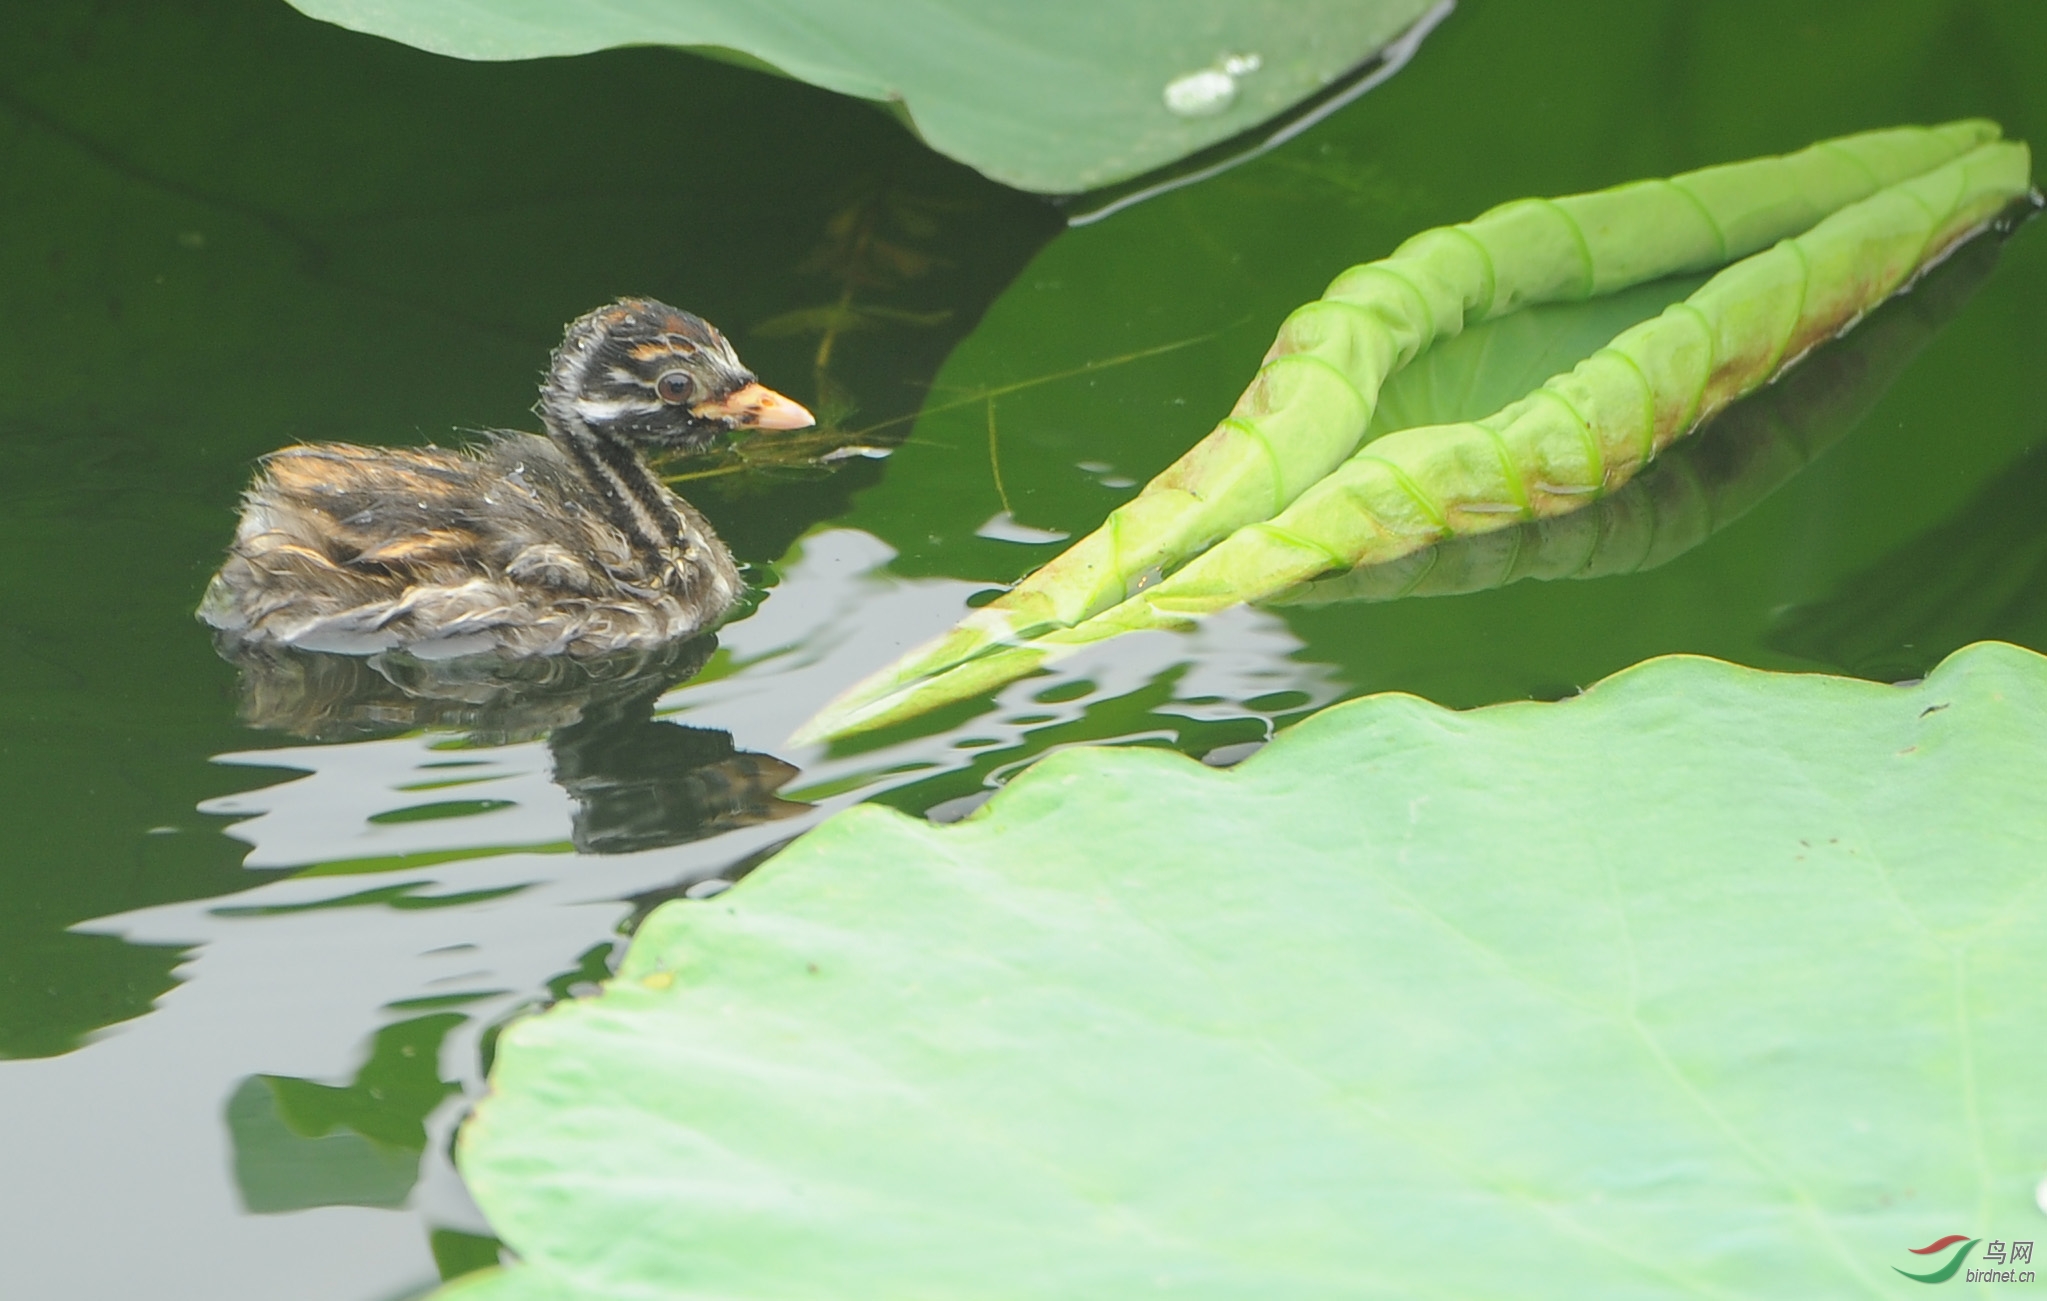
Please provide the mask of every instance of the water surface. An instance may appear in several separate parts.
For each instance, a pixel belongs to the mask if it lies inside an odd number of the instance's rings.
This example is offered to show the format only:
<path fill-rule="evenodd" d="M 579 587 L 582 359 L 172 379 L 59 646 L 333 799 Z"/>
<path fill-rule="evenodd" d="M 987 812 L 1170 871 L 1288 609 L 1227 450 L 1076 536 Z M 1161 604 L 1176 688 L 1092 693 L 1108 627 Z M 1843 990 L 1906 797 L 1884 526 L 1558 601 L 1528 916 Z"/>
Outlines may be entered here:
<path fill-rule="evenodd" d="M 1526 193 L 1565 192 L 1798 145 L 1841 130 L 1983 113 L 2045 141 L 2047 25 L 2029 6 L 1936 3 L 1578 5 L 1568 20 L 1531 0 L 1465 3 L 1398 77 L 1268 156 L 1083 227 L 926 152 L 883 111 L 653 49 L 519 65 L 462 65 L 316 24 L 266 0 L 76 4 L 0 17 L 0 178 L 12 220 L 0 242 L 0 432 L 12 466 L 0 479 L 0 820 L 0 1291 L 8 1295 L 397 1298 L 495 1253 L 445 1154 L 503 1020 L 600 981 L 636 919 L 663 900 L 713 895 L 830 811 L 864 799 L 953 819 L 1036 755 L 1085 740 L 1161 745 L 1227 763 L 1309 709 L 1365 691 L 1406 690 L 1455 707 L 1566 694 L 1649 655 L 1692 651 L 1771 668 L 1910 677 L 1962 642 L 1993 635 L 2047 650 L 2041 484 L 2047 241 L 2025 229 L 1918 330 L 1852 417 L 1741 516 L 1651 571 L 1468 593 L 1234 612 L 1191 636 L 1136 636 L 928 721 L 829 750 L 788 748 L 787 734 L 835 691 L 954 621 L 969 598 L 1045 560 L 1204 432 L 1245 383 L 1284 312 L 1411 232 Z M 253 456 L 294 439 L 444 443 L 475 427 L 521 427 L 561 321 L 622 292 L 657 294 L 720 323 L 756 370 L 876 452 L 817 468 L 763 454 L 687 482 L 765 595 L 687 684 L 629 675 L 516 708 L 435 706 L 336 723 L 247 707 L 190 611 L 221 551 Z"/>

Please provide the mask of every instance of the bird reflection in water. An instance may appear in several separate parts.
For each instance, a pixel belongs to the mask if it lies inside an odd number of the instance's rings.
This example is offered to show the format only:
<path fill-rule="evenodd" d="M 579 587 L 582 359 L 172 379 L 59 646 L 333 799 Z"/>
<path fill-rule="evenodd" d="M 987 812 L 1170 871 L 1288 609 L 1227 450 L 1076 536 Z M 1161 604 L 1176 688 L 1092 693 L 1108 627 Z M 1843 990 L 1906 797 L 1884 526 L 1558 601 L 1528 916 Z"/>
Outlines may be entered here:
<path fill-rule="evenodd" d="M 617 854 L 683 843 L 800 813 L 811 806 L 776 796 L 799 770 L 775 756 L 739 750 L 729 733 L 656 719 L 653 711 L 661 694 L 700 671 L 715 648 L 715 637 L 703 636 L 653 649 L 586 657 L 420 659 L 398 651 L 364 657 L 248 645 L 222 636 L 217 647 L 240 671 L 241 720 L 250 726 L 322 741 L 356 740 L 421 729 L 460 733 L 472 746 L 501 746 L 545 737 L 554 761 L 554 778 L 576 802 L 572 839 L 579 853 Z"/>

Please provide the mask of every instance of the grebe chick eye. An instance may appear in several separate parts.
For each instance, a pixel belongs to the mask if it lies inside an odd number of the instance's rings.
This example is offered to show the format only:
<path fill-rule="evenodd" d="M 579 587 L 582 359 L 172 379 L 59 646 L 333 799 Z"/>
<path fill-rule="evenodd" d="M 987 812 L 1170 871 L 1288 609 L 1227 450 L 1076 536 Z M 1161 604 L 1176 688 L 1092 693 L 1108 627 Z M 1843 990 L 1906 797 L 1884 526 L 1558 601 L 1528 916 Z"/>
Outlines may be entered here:
<path fill-rule="evenodd" d="M 658 380 L 656 386 L 657 392 L 663 401 L 672 404 L 678 404 L 688 400 L 694 390 L 694 382 L 688 373 L 679 370 L 666 372 Z"/>

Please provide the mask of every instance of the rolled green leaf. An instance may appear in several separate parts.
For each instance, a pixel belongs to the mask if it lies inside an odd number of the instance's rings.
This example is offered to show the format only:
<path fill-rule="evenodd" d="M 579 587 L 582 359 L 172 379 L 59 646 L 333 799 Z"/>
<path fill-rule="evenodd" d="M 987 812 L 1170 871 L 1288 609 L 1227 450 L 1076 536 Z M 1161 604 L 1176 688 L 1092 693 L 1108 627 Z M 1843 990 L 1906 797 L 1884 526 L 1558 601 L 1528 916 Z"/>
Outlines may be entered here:
<path fill-rule="evenodd" d="M 1389 560 L 1446 537 L 1492 531 L 1528 519 L 1568 512 L 1625 482 L 1658 451 L 1825 340 L 1841 332 L 2027 192 L 2030 157 L 2023 144 L 1993 144 L 1840 211 L 1808 232 L 1727 268 L 1681 304 L 1625 332 L 1585 362 L 1483 421 L 1397 431 L 1369 445 L 1271 520 L 1244 528 L 1131 605 L 1141 627 L 1172 616 L 1203 613 L 1272 593 L 1321 573 Z"/>
<path fill-rule="evenodd" d="M 1385 259 L 1344 271 L 1320 298 L 1289 316 L 1251 385 L 1216 429 L 1079 542 L 941 638 L 856 685 L 836 700 L 804 734 L 824 735 L 835 718 L 997 646 L 1079 623 L 1127 598 L 1152 575 L 1171 569 L 1248 523 L 1272 518 L 1349 456 L 1367 431 L 1383 381 L 1435 341 L 1531 303 L 1582 299 L 1668 275 L 1720 266 L 1806 229 L 1835 209 L 1948 162 L 1999 136 L 1995 123 L 1973 119 L 1933 128 L 1896 128 L 1825 141 L 1793 154 L 1729 164 L 1565 198 L 1517 200 L 1458 226 L 1422 231 Z"/>
<path fill-rule="evenodd" d="M 1844 339 L 1819 350 L 1780 381 L 1736 404 L 1658 459 L 1633 482 L 1581 510 L 1525 522 L 1514 528 L 1449 539 L 1399 559 L 1299 585 L 1264 600 L 1268 606 L 1314 606 L 1470 594 L 1529 580 L 1581 580 L 1644 572 L 1674 561 L 1748 513 L 1861 423 L 1912 361 L 1982 284 L 1997 262 L 2002 240 L 1978 240 L 1879 310 Z"/>
<path fill-rule="evenodd" d="M 1451 537 L 1476 535 L 1576 510 L 1623 485 L 1658 452 L 1746 392 L 1761 386 L 1816 345 L 1844 331 L 2029 191 L 2029 154 L 2021 143 L 1992 143 L 1835 212 L 1809 231 L 1727 267 L 1686 300 L 1628 331 L 1573 369 L 1484 420 L 1395 431 L 1367 445 L 1271 518 L 1244 526 L 1166 579 L 1086 622 L 1006 645 L 859 707 L 830 709 L 804 730 L 811 735 L 836 735 L 868 729 L 984 692 L 1082 646 L 1130 631 L 1175 627 L 1228 606 L 1268 597 L 1316 577 L 1401 558 Z"/>

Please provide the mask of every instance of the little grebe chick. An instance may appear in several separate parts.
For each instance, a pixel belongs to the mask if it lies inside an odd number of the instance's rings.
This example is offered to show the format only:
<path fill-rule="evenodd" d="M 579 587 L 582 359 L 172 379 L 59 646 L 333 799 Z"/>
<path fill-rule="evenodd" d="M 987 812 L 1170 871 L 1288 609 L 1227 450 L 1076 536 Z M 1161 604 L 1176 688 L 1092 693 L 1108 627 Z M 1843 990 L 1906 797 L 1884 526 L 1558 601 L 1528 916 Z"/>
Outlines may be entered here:
<path fill-rule="evenodd" d="M 359 654 L 405 649 L 416 656 L 594 654 L 658 646 L 713 626 L 743 590 L 734 560 L 700 514 L 657 479 L 642 457 L 647 450 L 703 450 L 729 429 L 798 429 L 814 423 L 805 408 L 758 383 L 717 329 L 693 315 L 648 299 L 625 299 L 571 323 L 553 359 L 536 408 L 548 436 L 502 432 L 467 450 L 311 444 L 271 453 L 247 493 L 233 545 L 197 614 L 233 644 Z"/>

